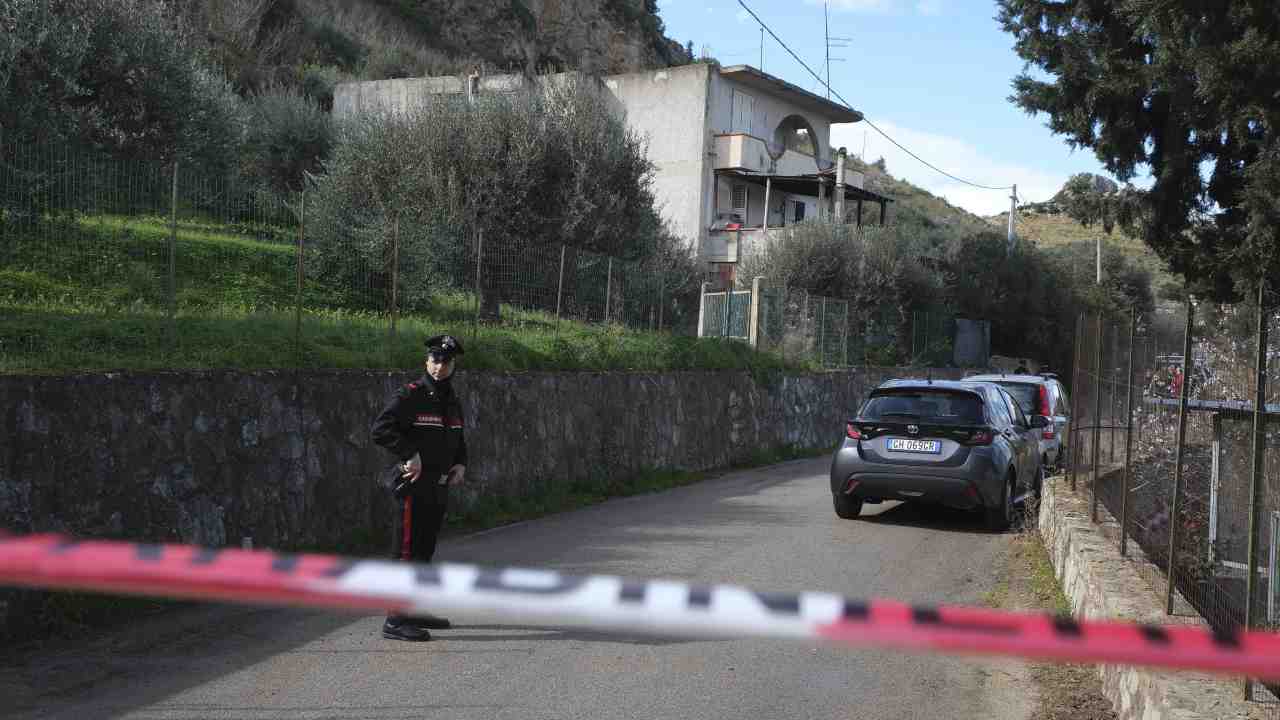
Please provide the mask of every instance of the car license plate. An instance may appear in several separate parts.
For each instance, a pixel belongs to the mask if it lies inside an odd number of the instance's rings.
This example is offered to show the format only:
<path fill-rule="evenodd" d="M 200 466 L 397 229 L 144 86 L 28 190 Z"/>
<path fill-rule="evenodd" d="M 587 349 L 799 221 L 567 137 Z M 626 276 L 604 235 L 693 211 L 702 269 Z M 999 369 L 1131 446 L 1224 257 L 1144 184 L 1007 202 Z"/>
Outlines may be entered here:
<path fill-rule="evenodd" d="M 893 451 L 936 454 L 940 452 L 941 441 L 931 440 L 889 439 L 889 450 Z"/>

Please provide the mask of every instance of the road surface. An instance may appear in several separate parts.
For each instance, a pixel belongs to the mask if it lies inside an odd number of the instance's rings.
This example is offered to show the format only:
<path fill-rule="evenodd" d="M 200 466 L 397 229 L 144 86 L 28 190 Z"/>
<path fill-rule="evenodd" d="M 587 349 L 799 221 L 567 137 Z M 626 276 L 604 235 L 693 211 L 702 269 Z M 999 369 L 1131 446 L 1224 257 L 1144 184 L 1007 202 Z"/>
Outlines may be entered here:
<path fill-rule="evenodd" d="M 965 659 L 840 649 L 803 643 L 748 640 L 677 641 L 553 629 L 469 624 L 465 617 L 452 617 L 458 628 L 434 633 L 436 641 L 416 644 L 382 639 L 381 618 L 289 609 L 198 606 L 146 620 L 88 643 L 70 643 L 9 661 L 0 671 L 0 717 L 274 720 L 439 718 L 443 719 L 758 718 L 993 718 L 1017 720 L 1028 716 L 1033 698 L 1024 666 L 1015 661 Z M 829 460 L 820 458 L 737 472 L 668 492 L 614 500 L 593 507 L 443 542 L 437 560 L 552 568 L 575 574 L 599 573 L 741 584 L 760 590 L 826 590 L 857 597 L 890 597 L 917 603 L 978 603 L 991 587 L 1013 536 L 984 532 L 978 518 L 894 504 L 866 506 L 869 519 L 842 522 L 832 512 L 826 477 Z"/>

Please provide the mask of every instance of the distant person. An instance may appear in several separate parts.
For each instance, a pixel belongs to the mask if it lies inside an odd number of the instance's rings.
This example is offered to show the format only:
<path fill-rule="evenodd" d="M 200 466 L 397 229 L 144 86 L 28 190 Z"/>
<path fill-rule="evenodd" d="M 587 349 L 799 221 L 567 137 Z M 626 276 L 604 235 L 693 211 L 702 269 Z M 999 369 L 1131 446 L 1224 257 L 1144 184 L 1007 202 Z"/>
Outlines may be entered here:
<path fill-rule="evenodd" d="M 452 335 L 437 335 L 426 340 L 425 375 L 398 389 L 372 425 L 372 440 L 395 455 L 397 461 L 393 483 L 396 506 L 393 523 L 392 559 L 425 563 L 431 562 L 446 512 L 450 486 L 464 481 L 467 459 L 462 406 L 451 382 L 457 357 L 463 354 L 462 344 Z M 408 616 L 388 614 L 381 631 L 385 638 L 410 641 L 426 641 L 432 639 L 429 630 L 450 628 L 449 620 L 429 615 Z"/>

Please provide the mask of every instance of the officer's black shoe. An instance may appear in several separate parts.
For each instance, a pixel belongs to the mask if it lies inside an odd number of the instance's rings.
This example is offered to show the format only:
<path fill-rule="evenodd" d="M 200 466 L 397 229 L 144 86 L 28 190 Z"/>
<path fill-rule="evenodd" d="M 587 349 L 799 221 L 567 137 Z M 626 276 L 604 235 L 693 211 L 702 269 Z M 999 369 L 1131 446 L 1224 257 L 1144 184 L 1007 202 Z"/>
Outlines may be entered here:
<path fill-rule="evenodd" d="M 450 629 L 451 623 L 447 619 L 428 614 L 420 614 L 407 619 L 408 622 L 417 627 L 432 629 Z"/>
<path fill-rule="evenodd" d="M 426 627 L 419 626 L 404 618 L 394 618 L 388 617 L 384 622 L 382 633 L 383 637 L 389 639 L 418 642 L 431 640 L 431 636 Z"/>

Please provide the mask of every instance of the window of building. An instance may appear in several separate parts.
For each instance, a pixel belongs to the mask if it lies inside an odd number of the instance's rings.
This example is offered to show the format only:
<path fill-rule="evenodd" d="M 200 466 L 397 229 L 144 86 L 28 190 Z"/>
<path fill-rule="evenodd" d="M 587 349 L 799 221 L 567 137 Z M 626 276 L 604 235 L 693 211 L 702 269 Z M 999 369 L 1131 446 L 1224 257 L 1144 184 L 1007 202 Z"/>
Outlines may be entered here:
<path fill-rule="evenodd" d="M 806 205 L 803 201 L 794 201 L 794 213 L 793 220 L 795 223 L 799 223 L 803 221 L 805 217 Z"/>
<path fill-rule="evenodd" d="M 732 132 L 752 134 L 752 119 L 754 111 L 754 97 L 734 89 L 732 96 Z"/>
<path fill-rule="evenodd" d="M 740 183 L 735 183 L 732 188 L 732 210 L 740 217 L 743 222 L 746 222 L 748 209 L 748 189 L 746 184 Z"/>

